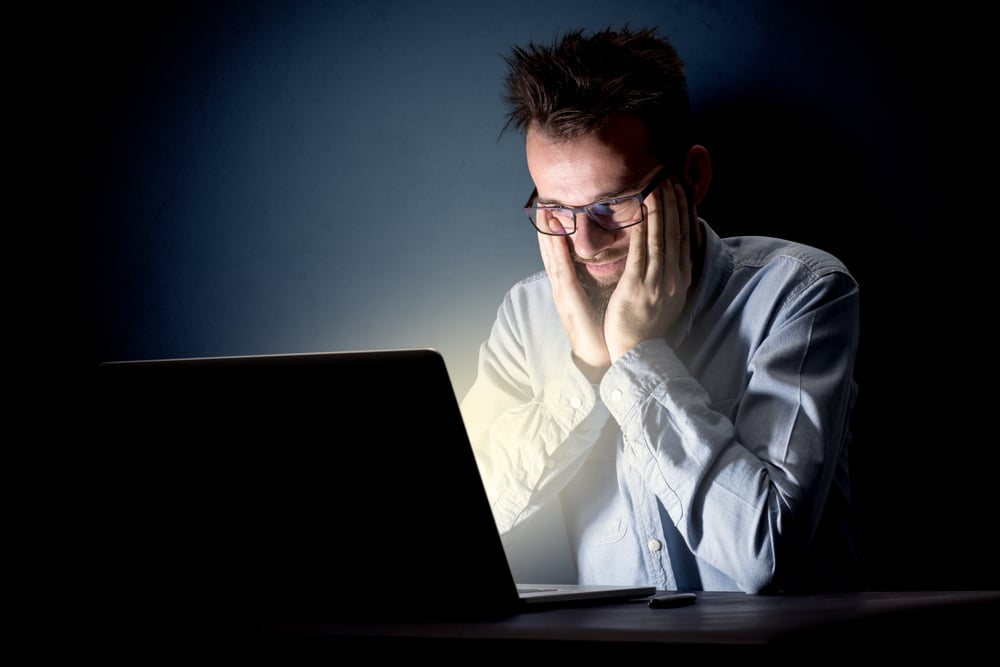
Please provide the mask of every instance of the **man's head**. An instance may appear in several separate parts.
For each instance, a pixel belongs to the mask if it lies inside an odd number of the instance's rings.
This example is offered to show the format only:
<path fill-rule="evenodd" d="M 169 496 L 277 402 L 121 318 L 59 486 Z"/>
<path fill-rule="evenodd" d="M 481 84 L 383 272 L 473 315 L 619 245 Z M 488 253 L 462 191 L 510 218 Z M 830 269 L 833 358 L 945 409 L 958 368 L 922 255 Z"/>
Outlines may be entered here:
<path fill-rule="evenodd" d="M 690 113 L 683 65 L 670 43 L 650 30 L 621 30 L 603 30 L 587 37 L 580 31 L 570 32 L 551 46 L 515 47 L 507 59 L 506 98 L 510 106 L 506 128 L 513 126 L 525 132 L 527 164 L 536 188 L 531 204 L 544 207 L 591 208 L 568 218 L 576 229 L 567 237 L 580 281 L 591 297 L 597 319 L 602 319 L 605 306 L 622 274 L 633 228 L 599 224 L 589 213 L 605 209 L 604 202 L 645 192 L 663 170 L 687 188 L 691 219 L 695 216 L 694 206 L 705 195 L 712 167 L 705 148 L 690 145 L 689 128 Z"/>
<path fill-rule="evenodd" d="M 635 117 L 644 125 L 649 136 L 650 148 L 660 161 L 677 173 L 681 169 L 689 142 L 689 102 L 683 63 L 670 42 L 650 29 L 633 31 L 624 27 L 620 30 L 607 29 L 586 36 L 581 30 L 570 32 L 550 46 L 534 44 L 514 48 L 506 59 L 509 69 L 505 82 L 509 109 L 507 125 L 526 131 L 532 128 L 553 139 L 569 140 L 601 130 L 615 117 L 625 114 Z"/>

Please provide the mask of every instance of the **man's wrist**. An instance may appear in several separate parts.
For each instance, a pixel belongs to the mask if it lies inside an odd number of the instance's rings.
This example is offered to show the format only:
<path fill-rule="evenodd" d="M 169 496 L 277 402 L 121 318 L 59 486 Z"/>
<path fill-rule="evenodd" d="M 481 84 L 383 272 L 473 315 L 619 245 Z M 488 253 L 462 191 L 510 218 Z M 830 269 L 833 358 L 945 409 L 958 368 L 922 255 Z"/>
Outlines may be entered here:
<path fill-rule="evenodd" d="M 591 384 L 598 385 L 610 366 L 609 361 L 604 361 L 598 364 L 592 364 L 582 359 L 574 353 L 572 357 L 576 365 Z"/>

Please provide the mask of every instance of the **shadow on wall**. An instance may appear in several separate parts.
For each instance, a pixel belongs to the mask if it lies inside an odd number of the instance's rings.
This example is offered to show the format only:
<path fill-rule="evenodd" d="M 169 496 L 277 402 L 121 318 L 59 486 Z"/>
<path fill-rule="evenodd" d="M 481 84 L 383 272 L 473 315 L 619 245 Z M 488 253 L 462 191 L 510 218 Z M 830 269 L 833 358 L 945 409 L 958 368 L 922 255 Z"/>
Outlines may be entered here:
<path fill-rule="evenodd" d="M 949 458 L 952 444 L 977 440 L 963 435 L 969 421 L 956 425 L 954 399 L 934 377 L 948 370 L 934 370 L 924 355 L 955 359 L 961 352 L 956 333 L 934 328 L 929 308 L 927 258 L 941 255 L 941 237 L 930 230 L 947 211 L 947 197 L 929 187 L 933 136 L 924 131 L 898 152 L 908 137 L 871 142 L 871 127 L 832 127 L 816 114 L 781 99 L 727 98 L 697 111 L 695 140 L 710 149 L 714 169 L 712 186 L 698 213 L 722 236 L 757 234 L 787 238 L 823 248 L 842 259 L 860 283 L 862 296 L 861 345 L 855 373 L 860 390 L 854 421 L 855 442 L 851 450 L 853 481 L 871 587 L 877 590 L 997 589 L 996 547 L 985 542 L 983 513 L 996 502 L 986 495 L 985 473 Z"/>
<path fill-rule="evenodd" d="M 714 170 L 710 193 L 699 211 L 720 235 L 768 235 L 791 239 L 825 249 L 840 257 L 861 281 L 865 278 L 864 246 L 876 241 L 871 235 L 878 232 L 877 221 L 884 221 L 893 214 L 876 197 L 876 184 L 865 178 L 865 159 L 852 144 L 857 141 L 850 129 L 834 128 L 806 109 L 795 109 L 791 100 L 733 97 L 696 112 L 696 141 L 706 146 L 713 158 Z"/>

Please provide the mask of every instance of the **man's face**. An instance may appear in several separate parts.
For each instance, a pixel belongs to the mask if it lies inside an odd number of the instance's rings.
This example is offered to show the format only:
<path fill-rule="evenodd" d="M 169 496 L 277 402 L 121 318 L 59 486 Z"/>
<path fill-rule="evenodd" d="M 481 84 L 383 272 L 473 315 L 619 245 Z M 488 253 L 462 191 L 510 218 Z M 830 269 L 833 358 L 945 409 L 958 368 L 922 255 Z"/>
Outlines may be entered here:
<path fill-rule="evenodd" d="M 642 123 L 632 117 L 618 117 L 600 132 L 566 141 L 552 139 L 530 126 L 526 134 L 526 153 L 528 168 L 538 192 L 538 203 L 580 207 L 611 198 L 640 192 L 661 165 L 649 149 L 648 135 Z M 598 226 L 585 213 L 577 213 L 577 231 L 567 239 L 578 275 L 601 319 L 608 300 L 623 273 L 631 235 L 635 227 L 610 232 Z"/>

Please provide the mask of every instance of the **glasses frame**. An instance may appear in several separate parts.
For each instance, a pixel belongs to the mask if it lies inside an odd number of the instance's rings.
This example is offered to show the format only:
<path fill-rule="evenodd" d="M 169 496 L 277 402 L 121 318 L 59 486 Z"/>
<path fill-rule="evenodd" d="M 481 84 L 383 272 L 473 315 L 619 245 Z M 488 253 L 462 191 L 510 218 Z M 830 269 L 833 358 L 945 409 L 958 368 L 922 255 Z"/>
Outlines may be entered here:
<path fill-rule="evenodd" d="M 538 198 L 537 187 L 533 189 L 523 209 L 533 227 L 540 233 L 552 236 L 569 236 L 576 233 L 578 228 L 577 215 L 584 212 L 592 223 L 607 231 L 619 231 L 644 222 L 646 218 L 646 209 L 642 202 L 669 176 L 669 169 L 661 168 L 640 192 L 633 195 L 629 195 L 600 200 L 581 207 L 572 207 L 559 205 L 545 206 L 540 206 L 533 202 Z M 630 199 L 637 199 L 640 206 L 641 215 L 640 220 L 610 229 L 603 225 L 590 213 L 590 209 L 597 206 L 624 201 Z M 572 213 L 573 224 L 572 231 L 561 234 L 545 231 L 539 228 L 535 221 L 534 211 L 545 208 L 560 209 Z"/>

